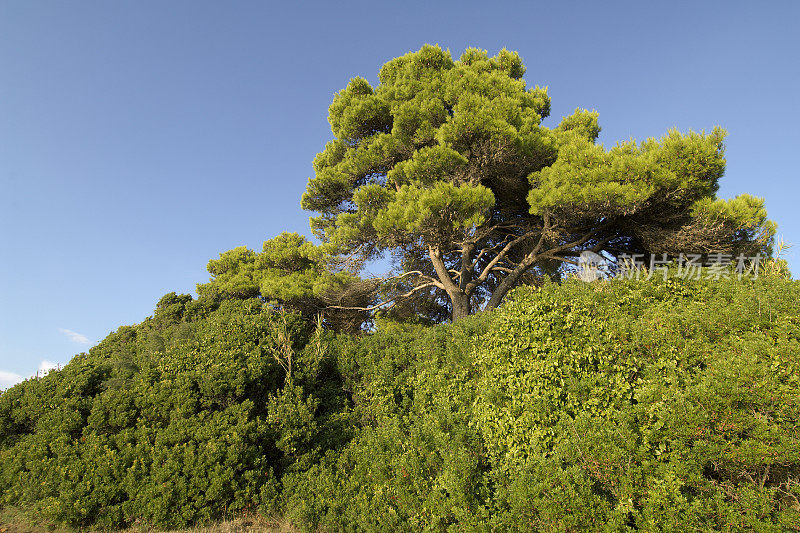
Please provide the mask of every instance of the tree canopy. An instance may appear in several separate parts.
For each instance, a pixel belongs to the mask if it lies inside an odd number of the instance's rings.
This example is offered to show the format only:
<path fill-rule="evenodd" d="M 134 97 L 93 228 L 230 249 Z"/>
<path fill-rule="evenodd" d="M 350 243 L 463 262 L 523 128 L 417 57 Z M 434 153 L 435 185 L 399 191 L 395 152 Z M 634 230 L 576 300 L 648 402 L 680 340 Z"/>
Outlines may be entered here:
<path fill-rule="evenodd" d="M 541 124 L 551 110 L 546 87 L 529 86 L 523 78 L 525 68 L 519 55 L 504 49 L 492 58 L 483 50 L 468 48 L 457 61 L 438 46 L 429 46 L 389 61 L 380 70 L 376 87 L 358 76 L 333 98 L 328 117 L 334 137 L 314 159 L 314 173 L 302 198 L 302 208 L 318 213 L 310 219 L 314 234 L 341 253 L 366 261 L 390 252 L 401 280 L 393 298 L 423 296 L 446 303 L 454 320 L 483 308 L 495 308 L 515 285 L 562 274 L 583 250 L 602 252 L 612 258 L 635 253 L 769 253 L 775 228 L 766 215 L 763 200 L 745 194 L 729 201 L 715 197 L 724 169 L 724 131 L 718 127 L 709 133 L 671 131 L 659 139 L 623 142 L 609 149 L 596 142 L 600 131 L 596 112 L 579 109 L 552 128 Z"/>
<path fill-rule="evenodd" d="M 210 259 L 207 268 L 212 277 L 208 283 L 198 284 L 197 291 L 200 298 L 215 301 L 230 299 L 245 299 L 258 297 L 271 304 L 297 311 L 308 317 L 324 312 L 327 323 L 337 329 L 351 330 L 358 329 L 364 320 L 364 314 L 348 308 L 366 306 L 369 302 L 367 291 L 359 290 L 360 280 L 350 272 L 331 263 L 333 258 L 325 246 L 315 245 L 299 234 L 286 232 L 264 242 L 262 252 L 258 253 L 243 246 L 221 253 L 219 259 Z"/>

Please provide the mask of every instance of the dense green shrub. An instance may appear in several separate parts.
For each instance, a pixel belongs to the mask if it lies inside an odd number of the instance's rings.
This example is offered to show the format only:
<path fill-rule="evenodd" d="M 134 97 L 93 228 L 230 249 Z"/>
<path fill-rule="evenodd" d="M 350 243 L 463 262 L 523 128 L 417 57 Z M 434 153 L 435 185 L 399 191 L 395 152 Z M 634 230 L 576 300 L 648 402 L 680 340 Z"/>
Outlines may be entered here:
<path fill-rule="evenodd" d="M 451 525 L 479 524 L 486 515 L 484 504 L 488 498 L 486 454 L 478 433 L 471 425 L 471 406 L 476 394 L 473 343 L 487 325 L 488 316 L 460 320 L 456 325 L 430 328 L 396 325 L 382 328 L 369 337 L 348 340 L 339 346 L 339 363 L 346 387 L 352 395 L 354 420 L 359 428 L 357 435 L 341 452 L 327 455 L 324 460 L 306 473 L 284 477 L 286 514 L 298 522 L 335 531 L 416 531 L 424 529 L 444 530 Z"/>
<path fill-rule="evenodd" d="M 517 291 L 515 301 L 498 314 L 479 351 L 481 374 L 475 418 L 491 456 L 492 476 L 496 481 L 494 521 L 501 529 L 527 527 L 541 531 L 595 529 L 618 531 L 633 529 L 672 531 L 735 530 L 780 531 L 800 525 L 800 402 L 800 284 L 777 278 L 691 282 L 678 279 L 583 284 L 567 283 L 560 287 Z"/>
<path fill-rule="evenodd" d="M 154 317 L 137 326 L 120 328 L 87 354 L 76 356 L 63 370 L 19 384 L 0 396 L 0 503 L 26 505 L 45 516 L 71 524 L 117 526 L 137 520 L 167 526 L 178 526 L 272 503 L 278 491 L 278 476 L 304 458 L 305 453 L 315 453 L 336 439 L 324 435 L 326 415 L 312 391 L 320 377 L 326 410 L 337 406 L 337 399 L 325 388 L 337 390 L 335 376 L 323 375 L 330 364 L 301 349 L 309 337 L 309 326 L 296 316 L 280 314 L 256 300 L 223 302 L 220 307 L 170 293 L 160 301 Z M 288 349 L 295 352 L 291 379 L 279 362 Z M 288 348 L 282 344 L 287 338 L 295 341 Z"/>
<path fill-rule="evenodd" d="M 335 531 L 449 531 L 736 530 L 782 531 L 800 524 L 800 456 L 798 422 L 800 346 L 800 284 L 782 279 L 695 281 L 672 278 L 665 280 L 566 283 L 518 290 L 512 301 L 497 312 L 447 326 L 433 328 L 385 327 L 367 338 L 346 341 L 336 358 L 353 401 L 353 417 L 360 430 L 349 444 L 306 472 L 285 477 L 283 498 L 287 514 L 307 527 Z"/>
<path fill-rule="evenodd" d="M 587 283 L 572 281 L 518 290 L 504 308 L 434 328 L 380 320 L 369 335 L 336 335 L 297 316 L 277 312 L 257 299 L 217 302 L 169 294 L 160 301 L 153 317 L 136 326 L 122 328 L 59 371 L 18 385 L 0 395 L 0 505 L 30 506 L 47 517 L 74 524 L 123 525 L 138 520 L 163 526 L 200 522 L 247 509 L 281 512 L 308 531 L 630 531 L 797 531 L 800 510 L 800 283 L 775 274 L 752 280 L 618 280 Z"/>

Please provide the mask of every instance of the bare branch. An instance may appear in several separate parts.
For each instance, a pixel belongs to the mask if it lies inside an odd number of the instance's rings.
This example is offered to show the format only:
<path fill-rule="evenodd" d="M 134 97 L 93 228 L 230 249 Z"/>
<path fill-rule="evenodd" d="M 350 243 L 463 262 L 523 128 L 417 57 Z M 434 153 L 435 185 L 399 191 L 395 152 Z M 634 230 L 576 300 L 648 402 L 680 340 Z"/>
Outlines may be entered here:
<path fill-rule="evenodd" d="M 544 227 L 542 233 L 536 247 L 530 252 L 525 257 L 514 270 L 507 275 L 495 289 L 486 305 L 486 309 L 497 307 L 504 297 L 507 292 L 511 289 L 521 276 L 537 262 L 542 259 L 562 259 L 558 254 L 584 244 L 600 231 L 609 225 L 604 223 L 575 240 L 550 249 L 543 253 L 539 254 L 539 251 L 544 242 L 546 230 Z M 545 215 L 545 222 L 547 229 L 552 229 L 549 225 L 549 218 Z"/>
<path fill-rule="evenodd" d="M 472 263 L 471 268 L 474 269 L 477 265 L 484 254 L 490 251 L 495 250 L 499 247 L 504 245 L 513 235 L 507 235 L 503 240 L 493 246 L 486 248 L 481 249 L 478 255 Z"/>
<path fill-rule="evenodd" d="M 543 244 L 547 232 L 551 229 L 549 216 L 545 213 L 541 230 L 529 231 L 507 243 L 504 247 L 486 266 L 479 276 L 468 285 L 466 291 L 470 292 L 487 279 L 493 268 L 503 261 L 511 249 L 518 244 L 532 237 L 538 233 L 539 239 L 535 247 L 527 256 L 535 257 Z"/>
<path fill-rule="evenodd" d="M 571 259 L 566 256 L 553 256 L 550 258 L 559 260 L 577 266 L 579 265 L 579 262 L 573 259 Z"/>
<path fill-rule="evenodd" d="M 390 299 L 375 305 L 366 307 L 354 306 L 334 306 L 336 305 L 327 306 L 327 308 L 332 309 L 354 310 L 358 310 L 367 312 L 386 307 L 387 309 L 395 305 L 397 301 L 407 298 L 411 296 L 418 291 L 430 287 L 437 286 L 436 282 L 430 282 L 417 286 L 405 293 L 397 295 Z"/>

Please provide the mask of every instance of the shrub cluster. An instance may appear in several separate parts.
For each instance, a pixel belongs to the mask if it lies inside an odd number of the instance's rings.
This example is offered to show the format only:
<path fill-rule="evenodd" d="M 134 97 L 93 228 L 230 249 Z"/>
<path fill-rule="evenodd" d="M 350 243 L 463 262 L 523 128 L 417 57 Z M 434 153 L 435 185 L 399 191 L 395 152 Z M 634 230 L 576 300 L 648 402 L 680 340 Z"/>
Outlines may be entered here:
<path fill-rule="evenodd" d="M 279 491 L 278 478 L 298 462 L 314 456 L 337 438 L 347 438 L 346 432 L 324 434 L 326 409 L 341 412 L 337 397 L 345 398 L 335 376 L 316 355 L 302 350 L 312 332 L 298 316 L 279 314 L 257 301 L 230 300 L 218 306 L 172 293 L 161 299 L 153 317 L 134 327 L 122 327 L 86 354 L 77 355 L 64 369 L 17 385 L 0 395 L 0 503 L 31 507 L 36 514 L 73 525 L 120 526 L 135 522 L 177 527 L 271 504 Z M 288 354 L 302 371 L 289 376 L 281 363 Z"/>
<path fill-rule="evenodd" d="M 619 281 L 603 284 L 566 284 L 555 290 L 523 291 L 497 318 L 478 353 L 481 369 L 474 417 L 490 453 L 495 490 L 493 516 L 498 525 L 545 531 L 607 530 L 686 531 L 773 531 L 798 530 L 800 509 L 800 284 L 775 277 L 746 281 Z"/>
<path fill-rule="evenodd" d="M 501 309 L 435 328 L 379 320 L 373 333 L 339 336 L 296 315 L 281 313 L 255 299 L 211 303 L 173 294 L 163 297 L 153 317 L 134 327 L 124 327 L 59 371 L 19 384 L 0 395 L 0 505 L 32 506 L 39 514 L 75 525 L 123 526 L 138 521 L 167 527 L 191 524 L 250 509 L 283 514 L 304 529 L 334 531 L 595 531 L 798 530 L 800 513 L 800 282 L 772 275 L 753 280 L 618 280 L 589 283 L 573 281 L 517 290 Z"/>

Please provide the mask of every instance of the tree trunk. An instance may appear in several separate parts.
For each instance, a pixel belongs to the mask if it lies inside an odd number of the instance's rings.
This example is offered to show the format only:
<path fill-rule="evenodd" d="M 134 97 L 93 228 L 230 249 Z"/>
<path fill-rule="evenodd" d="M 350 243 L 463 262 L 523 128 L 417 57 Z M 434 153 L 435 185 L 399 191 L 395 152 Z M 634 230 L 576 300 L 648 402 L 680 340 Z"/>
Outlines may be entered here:
<path fill-rule="evenodd" d="M 452 306 L 451 323 L 470 314 L 470 295 L 454 283 L 442 258 L 441 250 L 433 246 L 429 246 L 429 255 L 442 287 L 448 295 Z"/>
<path fill-rule="evenodd" d="M 528 256 L 496 287 L 485 307 L 485 310 L 493 309 L 499 306 L 505 296 L 511 289 L 515 287 L 520 278 L 535 262 L 535 256 Z"/>
<path fill-rule="evenodd" d="M 469 316 L 470 312 L 470 298 L 462 292 L 458 293 L 449 294 L 452 307 L 451 324 L 464 317 Z"/>

